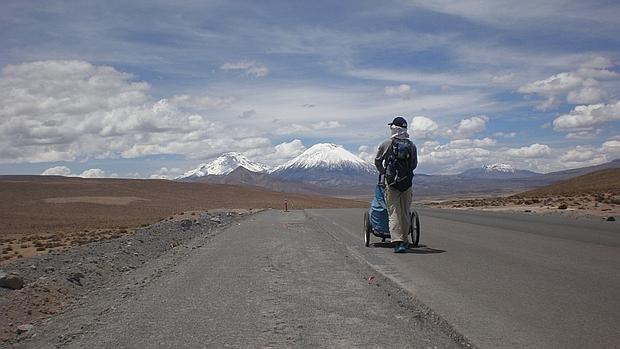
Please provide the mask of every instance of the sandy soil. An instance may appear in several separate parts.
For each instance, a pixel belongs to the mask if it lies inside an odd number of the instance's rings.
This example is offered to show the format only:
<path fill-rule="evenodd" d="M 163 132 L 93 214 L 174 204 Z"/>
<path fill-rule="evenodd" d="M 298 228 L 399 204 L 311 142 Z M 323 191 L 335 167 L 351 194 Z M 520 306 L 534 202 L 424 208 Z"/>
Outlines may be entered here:
<path fill-rule="evenodd" d="M 6 262 L 92 242 L 113 239 L 131 233 L 136 229 L 158 222 L 174 220 L 215 210 L 232 210 L 236 209 L 253 210 L 268 208 L 283 209 L 285 202 L 290 209 L 353 207 L 366 207 L 368 202 L 321 196 L 272 192 L 258 188 L 204 183 L 183 183 L 161 180 L 89 179 L 40 176 L 0 176 L 0 257 L 0 264 Z"/>
<path fill-rule="evenodd" d="M 475 209 L 493 211 L 514 211 L 538 214 L 559 213 L 574 216 L 594 216 L 606 219 L 620 219 L 620 206 L 616 196 L 609 193 L 604 193 L 595 195 L 558 196 L 544 197 L 507 197 L 485 198 L 458 200 L 450 200 L 431 202 L 425 204 L 433 207 L 457 209 Z"/>

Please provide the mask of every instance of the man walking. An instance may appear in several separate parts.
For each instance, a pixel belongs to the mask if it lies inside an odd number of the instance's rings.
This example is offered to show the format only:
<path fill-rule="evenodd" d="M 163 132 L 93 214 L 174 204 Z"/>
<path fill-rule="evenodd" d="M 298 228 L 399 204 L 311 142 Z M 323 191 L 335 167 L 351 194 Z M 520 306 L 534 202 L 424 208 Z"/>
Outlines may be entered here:
<path fill-rule="evenodd" d="M 388 209 L 390 234 L 395 253 L 403 253 L 407 250 L 411 211 L 413 170 L 417 167 L 417 148 L 409 139 L 407 131 L 407 122 L 402 116 L 398 116 L 389 124 L 391 137 L 380 144 L 375 159 L 375 165 L 380 174 L 383 174 L 386 187 L 385 196 Z"/>

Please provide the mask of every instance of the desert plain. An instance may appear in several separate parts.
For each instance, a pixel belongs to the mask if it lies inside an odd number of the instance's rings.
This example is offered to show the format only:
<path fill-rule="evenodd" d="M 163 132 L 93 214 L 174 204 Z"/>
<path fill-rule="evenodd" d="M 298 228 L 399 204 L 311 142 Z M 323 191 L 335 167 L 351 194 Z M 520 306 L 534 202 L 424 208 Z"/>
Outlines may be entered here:
<path fill-rule="evenodd" d="M 132 232 L 137 228 L 163 221 L 194 217 L 207 212 L 240 210 L 247 211 L 270 208 L 283 210 L 286 204 L 288 209 L 357 207 L 366 207 L 368 202 L 314 195 L 281 193 L 253 187 L 217 184 L 176 182 L 164 180 L 91 179 L 51 176 L 0 176 L 0 263 L 66 248 L 70 246 L 119 237 Z"/>

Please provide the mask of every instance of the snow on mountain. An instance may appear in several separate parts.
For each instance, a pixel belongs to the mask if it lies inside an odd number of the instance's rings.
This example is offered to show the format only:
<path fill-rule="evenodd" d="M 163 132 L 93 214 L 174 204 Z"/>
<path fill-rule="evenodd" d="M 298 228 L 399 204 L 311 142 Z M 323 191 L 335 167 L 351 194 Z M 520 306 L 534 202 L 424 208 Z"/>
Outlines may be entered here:
<path fill-rule="evenodd" d="M 311 147 L 295 158 L 283 165 L 277 167 L 272 174 L 291 180 L 297 180 L 315 184 L 320 184 L 335 185 L 367 182 L 376 175 L 376 171 L 375 167 L 347 150 L 341 145 L 326 143 L 320 143 Z"/>
<path fill-rule="evenodd" d="M 481 168 L 486 172 L 494 172 L 511 173 L 515 173 L 516 169 L 512 166 L 508 164 L 499 163 L 495 163 L 497 164 L 485 165 Z"/>
<path fill-rule="evenodd" d="M 208 163 L 202 163 L 195 169 L 186 172 L 182 175 L 174 179 L 180 180 L 203 177 L 209 175 L 227 175 L 236 169 L 241 166 L 253 172 L 257 172 L 261 173 L 268 172 L 270 168 L 266 165 L 255 162 L 250 160 L 241 153 L 234 152 L 224 153 L 223 155 Z"/>
<path fill-rule="evenodd" d="M 528 170 L 523 170 L 517 169 L 510 165 L 501 163 L 495 163 L 497 164 L 485 165 L 479 168 L 475 168 L 469 169 L 457 175 L 462 178 L 522 178 L 531 177 L 539 174 Z"/>

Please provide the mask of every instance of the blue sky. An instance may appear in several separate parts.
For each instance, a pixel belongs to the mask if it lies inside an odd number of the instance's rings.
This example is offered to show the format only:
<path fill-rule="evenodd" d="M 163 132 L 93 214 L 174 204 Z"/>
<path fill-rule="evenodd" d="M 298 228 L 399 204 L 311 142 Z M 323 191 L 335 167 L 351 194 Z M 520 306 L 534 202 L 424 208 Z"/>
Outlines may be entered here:
<path fill-rule="evenodd" d="M 318 142 L 336 143 L 369 160 L 379 142 L 388 135 L 387 123 L 396 115 L 403 115 L 410 121 L 410 133 L 419 150 L 421 173 L 449 173 L 496 162 L 541 172 L 592 165 L 620 158 L 620 4 L 613 1 L 439 1 L 306 1 L 181 1 L 4 1 L 0 17 L 0 174 L 58 173 L 67 175 L 170 178 L 228 151 L 240 151 L 252 159 L 272 165 L 281 164 Z"/>

